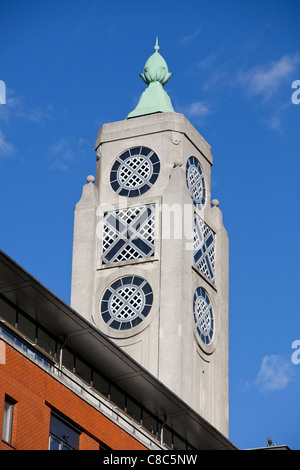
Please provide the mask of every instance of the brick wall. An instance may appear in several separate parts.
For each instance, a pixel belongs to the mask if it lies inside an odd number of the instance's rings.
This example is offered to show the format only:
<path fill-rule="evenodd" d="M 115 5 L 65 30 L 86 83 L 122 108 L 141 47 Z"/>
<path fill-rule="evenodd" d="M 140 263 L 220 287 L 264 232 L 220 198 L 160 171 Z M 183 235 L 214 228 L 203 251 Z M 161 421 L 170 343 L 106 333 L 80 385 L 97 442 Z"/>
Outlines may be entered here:
<path fill-rule="evenodd" d="M 80 438 L 80 450 L 98 450 L 100 441 L 115 450 L 143 450 L 144 446 L 110 420 L 40 368 L 9 345 L 0 340 L 1 359 L 0 364 L 0 439 L 2 434 L 3 415 L 5 395 L 7 395 L 16 401 L 14 409 L 14 418 L 12 442 L 10 446 L 2 440 L 0 440 L 0 450 L 8 449 L 29 450 L 48 450 L 51 407 L 62 413 L 76 424 L 82 431 Z"/>

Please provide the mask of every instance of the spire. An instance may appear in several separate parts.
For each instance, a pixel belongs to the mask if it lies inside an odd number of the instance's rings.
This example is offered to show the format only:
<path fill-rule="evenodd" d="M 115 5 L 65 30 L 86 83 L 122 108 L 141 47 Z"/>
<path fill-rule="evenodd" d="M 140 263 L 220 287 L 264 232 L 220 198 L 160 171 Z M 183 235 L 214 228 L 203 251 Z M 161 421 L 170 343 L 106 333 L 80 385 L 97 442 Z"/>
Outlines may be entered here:
<path fill-rule="evenodd" d="M 158 38 L 156 38 L 156 43 L 154 47 L 155 52 L 150 56 L 145 65 L 143 71 L 140 75 L 143 80 L 148 86 L 141 96 L 137 106 L 127 117 L 127 119 L 143 115 L 161 112 L 174 112 L 170 98 L 163 88 L 173 74 L 169 72 L 168 67 L 166 62 L 159 52 Z"/>

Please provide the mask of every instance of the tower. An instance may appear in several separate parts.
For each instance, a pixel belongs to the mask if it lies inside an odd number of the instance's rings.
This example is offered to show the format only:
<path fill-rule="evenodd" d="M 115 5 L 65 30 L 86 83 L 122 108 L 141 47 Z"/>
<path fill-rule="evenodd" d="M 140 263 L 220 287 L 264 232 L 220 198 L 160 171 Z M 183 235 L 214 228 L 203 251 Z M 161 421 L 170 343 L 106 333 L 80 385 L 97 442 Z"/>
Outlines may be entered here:
<path fill-rule="evenodd" d="M 175 113 L 170 99 L 163 87 L 172 76 L 156 42 L 155 50 L 146 63 L 141 76 L 147 86 L 136 108 L 122 121 L 104 124 L 98 133 L 95 148 L 97 153 L 96 178 L 89 176 L 75 211 L 71 301 L 71 306 L 99 329 L 224 434 L 228 435 L 228 236 L 223 224 L 218 201 L 211 199 L 211 170 L 213 159 L 209 145 L 183 114 Z"/>

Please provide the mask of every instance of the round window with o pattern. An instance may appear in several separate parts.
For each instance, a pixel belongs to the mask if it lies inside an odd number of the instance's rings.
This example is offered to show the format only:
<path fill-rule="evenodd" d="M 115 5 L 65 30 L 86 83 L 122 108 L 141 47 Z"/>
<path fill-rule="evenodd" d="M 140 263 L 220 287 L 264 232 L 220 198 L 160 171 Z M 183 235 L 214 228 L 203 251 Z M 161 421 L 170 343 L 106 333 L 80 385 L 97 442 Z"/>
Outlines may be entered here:
<path fill-rule="evenodd" d="M 186 183 L 191 195 L 194 205 L 201 211 L 204 207 L 206 199 L 206 192 L 204 176 L 201 166 L 199 162 L 195 157 L 191 156 L 187 161 L 186 168 Z"/>
<path fill-rule="evenodd" d="M 213 309 L 209 297 L 207 293 L 202 287 L 198 287 L 194 293 L 193 304 L 193 311 L 194 319 L 197 331 L 200 338 L 205 345 L 211 344 L 213 340 L 215 328 L 215 322 L 214 318 Z"/>
<path fill-rule="evenodd" d="M 110 327 L 116 330 L 127 330 L 140 324 L 146 318 L 150 311 L 153 303 L 153 293 L 150 285 L 144 278 L 137 276 L 123 276 L 110 284 L 105 291 L 101 300 L 100 311 L 103 321 Z"/>
<path fill-rule="evenodd" d="M 139 196 L 143 194 L 151 188 L 157 180 L 160 170 L 160 162 L 158 156 L 154 151 L 147 147 L 142 146 L 131 148 L 122 153 L 114 162 L 110 174 L 110 183 L 113 190 L 120 196 L 133 197 Z"/>

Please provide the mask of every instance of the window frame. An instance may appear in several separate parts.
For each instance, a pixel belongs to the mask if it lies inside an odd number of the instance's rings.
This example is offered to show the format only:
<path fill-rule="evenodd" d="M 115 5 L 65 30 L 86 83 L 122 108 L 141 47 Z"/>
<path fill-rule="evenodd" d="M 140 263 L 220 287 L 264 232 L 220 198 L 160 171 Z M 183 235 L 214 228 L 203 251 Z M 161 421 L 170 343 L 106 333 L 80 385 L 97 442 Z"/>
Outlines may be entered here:
<path fill-rule="evenodd" d="M 48 450 L 79 450 L 80 444 L 80 436 L 82 432 L 73 422 L 61 414 L 51 409 L 49 428 L 49 439 Z M 52 442 L 56 442 L 58 446 L 58 449 L 52 449 L 51 446 Z M 62 436 L 61 431 L 66 431 L 70 433 Z M 70 439 L 70 442 L 67 441 Z"/>
<path fill-rule="evenodd" d="M 9 396 L 5 394 L 4 407 L 3 417 L 2 430 L 2 440 L 11 445 L 12 445 L 12 441 L 14 422 L 15 410 L 15 406 L 17 402 Z"/>

